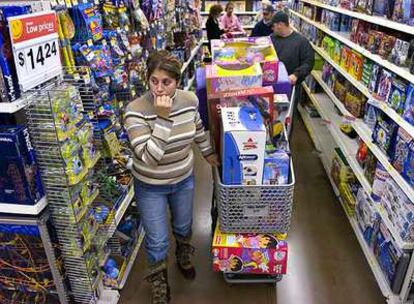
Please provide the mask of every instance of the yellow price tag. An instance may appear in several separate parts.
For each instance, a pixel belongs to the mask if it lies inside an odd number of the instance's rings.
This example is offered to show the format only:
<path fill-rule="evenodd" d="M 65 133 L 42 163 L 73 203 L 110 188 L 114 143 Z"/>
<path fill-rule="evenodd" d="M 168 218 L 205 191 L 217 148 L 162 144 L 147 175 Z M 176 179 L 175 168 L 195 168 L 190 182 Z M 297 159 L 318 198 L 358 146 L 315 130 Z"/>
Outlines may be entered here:
<path fill-rule="evenodd" d="M 72 3 L 71 0 L 65 0 L 66 5 L 69 9 L 70 8 L 72 7 Z"/>

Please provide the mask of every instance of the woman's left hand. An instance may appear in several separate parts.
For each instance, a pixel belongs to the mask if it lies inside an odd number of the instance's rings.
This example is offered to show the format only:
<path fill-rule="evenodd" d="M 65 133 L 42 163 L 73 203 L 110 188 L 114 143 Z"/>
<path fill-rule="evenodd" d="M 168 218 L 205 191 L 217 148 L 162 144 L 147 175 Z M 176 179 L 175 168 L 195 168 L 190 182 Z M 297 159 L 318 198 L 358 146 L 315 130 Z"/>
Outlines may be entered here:
<path fill-rule="evenodd" d="M 220 165 L 219 159 L 217 154 L 212 154 L 208 156 L 207 155 L 206 159 L 208 163 L 212 166 L 215 166 L 216 167 Z"/>

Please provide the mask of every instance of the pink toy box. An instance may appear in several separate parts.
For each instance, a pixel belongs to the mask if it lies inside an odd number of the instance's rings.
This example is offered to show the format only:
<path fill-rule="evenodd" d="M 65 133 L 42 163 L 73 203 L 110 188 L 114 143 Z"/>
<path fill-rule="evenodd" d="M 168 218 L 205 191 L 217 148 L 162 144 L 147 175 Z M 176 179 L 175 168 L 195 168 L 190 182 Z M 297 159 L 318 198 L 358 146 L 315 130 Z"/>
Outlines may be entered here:
<path fill-rule="evenodd" d="M 278 74 L 279 60 L 270 37 L 250 37 L 246 38 L 239 38 L 216 40 L 211 41 L 213 63 L 223 66 L 227 65 L 250 64 L 254 62 L 258 62 L 261 64 L 263 72 L 263 86 L 272 85 L 277 82 Z"/>
<path fill-rule="evenodd" d="M 226 234 L 221 232 L 217 225 L 212 245 L 213 265 L 213 270 L 234 273 L 267 274 L 273 275 L 286 274 L 287 272 L 288 246 L 287 242 L 282 239 L 287 235 L 259 234 Z"/>
<path fill-rule="evenodd" d="M 259 63 L 255 63 L 249 66 L 241 66 L 234 69 L 228 69 L 224 67 L 214 64 L 206 66 L 206 79 L 207 95 L 212 94 L 234 90 L 250 88 L 261 87 L 262 85 L 262 71 L 261 67 Z"/>

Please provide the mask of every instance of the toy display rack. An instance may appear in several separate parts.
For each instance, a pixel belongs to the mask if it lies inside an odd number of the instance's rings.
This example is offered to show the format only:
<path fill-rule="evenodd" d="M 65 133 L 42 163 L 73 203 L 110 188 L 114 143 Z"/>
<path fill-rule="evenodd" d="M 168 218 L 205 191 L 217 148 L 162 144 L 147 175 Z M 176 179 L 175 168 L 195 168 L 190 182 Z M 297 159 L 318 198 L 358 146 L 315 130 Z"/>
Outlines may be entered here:
<path fill-rule="evenodd" d="M 64 162 L 61 152 L 61 144 L 58 139 L 52 110 L 50 94 L 52 90 L 43 90 L 35 92 L 34 101 L 27 110 L 28 125 L 35 149 L 37 151 L 39 167 L 42 173 L 42 178 L 48 198 L 48 203 L 53 223 L 61 248 L 65 266 L 67 277 L 70 283 L 73 298 L 75 303 L 84 303 L 86 304 L 95 303 L 97 299 L 97 291 L 100 277 L 92 277 L 88 269 L 86 262 L 86 251 L 92 244 L 85 245 L 83 249 L 78 246 L 83 243 L 80 229 L 78 221 L 72 221 L 76 217 L 72 204 L 70 183 L 66 175 Z M 104 224 L 95 234 L 96 237 L 91 237 L 94 246 L 102 249 L 102 244 L 97 243 L 102 239 L 98 237 L 101 230 L 105 231 L 107 228 Z M 43 128 L 45 124 L 52 126 L 50 129 Z"/>

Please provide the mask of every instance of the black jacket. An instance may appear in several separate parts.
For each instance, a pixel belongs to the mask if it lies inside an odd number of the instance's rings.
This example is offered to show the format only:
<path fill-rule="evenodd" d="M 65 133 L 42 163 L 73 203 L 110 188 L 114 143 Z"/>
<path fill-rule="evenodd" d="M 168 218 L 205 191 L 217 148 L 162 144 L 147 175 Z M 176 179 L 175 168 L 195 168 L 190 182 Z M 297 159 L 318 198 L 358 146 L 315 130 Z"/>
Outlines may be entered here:
<path fill-rule="evenodd" d="M 258 22 L 253 29 L 251 35 L 251 37 L 259 37 L 268 36 L 272 34 L 273 32 L 272 27 L 272 23 L 265 24 L 263 20 L 262 20 Z"/>
<path fill-rule="evenodd" d="M 311 71 L 313 67 L 314 63 L 314 51 L 308 40 L 308 39 L 296 32 L 293 32 L 290 36 L 286 37 L 281 37 L 276 35 L 272 35 L 271 38 L 278 56 L 279 60 L 285 64 L 287 71 L 289 75 L 294 74 L 298 79 L 298 83 L 304 80 L 304 79 Z"/>
<path fill-rule="evenodd" d="M 213 39 L 220 39 L 220 37 L 224 32 L 224 31 L 220 29 L 218 21 L 214 20 L 214 18 L 210 17 L 207 18 L 206 24 L 207 38 L 209 41 Z"/>

